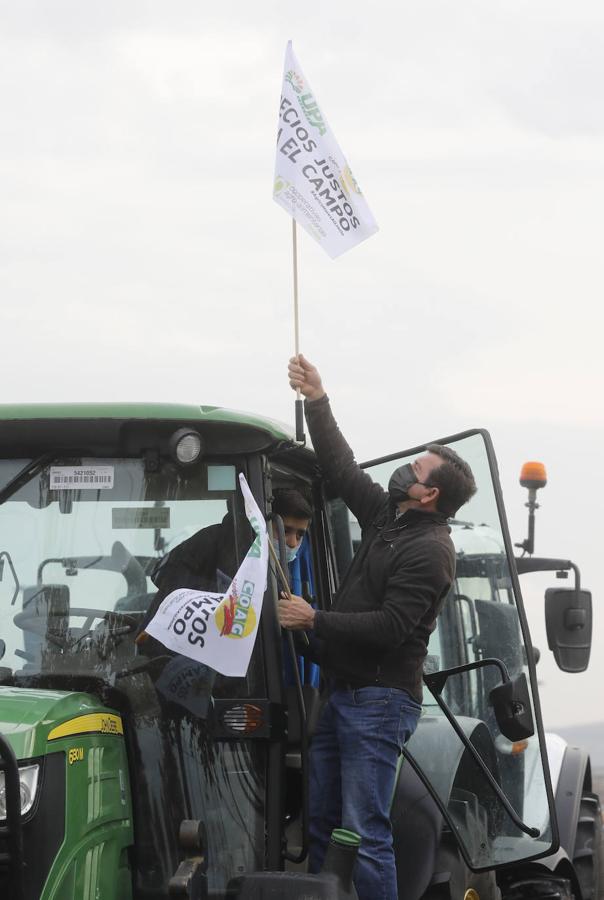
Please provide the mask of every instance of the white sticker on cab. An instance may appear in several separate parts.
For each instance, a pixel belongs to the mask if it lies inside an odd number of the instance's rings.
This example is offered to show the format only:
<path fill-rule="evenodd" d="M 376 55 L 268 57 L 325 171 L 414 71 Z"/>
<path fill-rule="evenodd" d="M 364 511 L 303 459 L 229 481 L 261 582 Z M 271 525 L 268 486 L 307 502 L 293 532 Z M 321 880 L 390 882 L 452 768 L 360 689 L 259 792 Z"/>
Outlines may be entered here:
<path fill-rule="evenodd" d="M 89 490 L 112 489 L 114 485 L 114 466 L 50 466 L 50 490 Z"/>

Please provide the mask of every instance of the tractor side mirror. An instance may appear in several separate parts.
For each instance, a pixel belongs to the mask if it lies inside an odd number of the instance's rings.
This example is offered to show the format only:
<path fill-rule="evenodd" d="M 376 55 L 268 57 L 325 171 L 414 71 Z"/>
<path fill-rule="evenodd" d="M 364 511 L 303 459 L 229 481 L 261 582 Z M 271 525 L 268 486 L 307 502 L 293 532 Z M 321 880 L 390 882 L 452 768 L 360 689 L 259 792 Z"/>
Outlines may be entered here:
<path fill-rule="evenodd" d="M 489 697 L 501 733 L 512 742 L 523 740 L 534 735 L 534 728 L 528 684 L 525 673 L 522 673 L 515 678 L 501 684 L 491 690 Z"/>
<path fill-rule="evenodd" d="M 548 644 L 558 666 L 563 672 L 576 673 L 586 671 L 589 662 L 592 638 L 592 599 L 589 591 L 566 588 L 550 588 L 545 591 L 545 613 Z"/>

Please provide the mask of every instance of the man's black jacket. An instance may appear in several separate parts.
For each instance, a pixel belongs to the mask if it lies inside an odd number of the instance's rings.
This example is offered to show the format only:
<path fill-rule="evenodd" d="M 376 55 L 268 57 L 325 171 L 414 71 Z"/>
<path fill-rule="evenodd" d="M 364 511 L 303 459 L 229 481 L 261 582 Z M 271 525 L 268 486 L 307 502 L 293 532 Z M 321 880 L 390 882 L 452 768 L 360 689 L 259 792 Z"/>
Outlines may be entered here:
<path fill-rule="evenodd" d="M 377 684 L 405 689 L 422 702 L 422 671 L 428 640 L 453 580 L 455 571 L 455 553 L 446 519 L 442 514 L 410 510 L 396 520 L 396 508 L 386 491 L 358 466 L 332 415 L 327 396 L 305 404 L 309 432 L 323 472 L 358 520 L 362 531 L 362 542 L 335 597 L 331 611 L 316 611 L 314 634 L 322 641 L 321 662 L 329 675 L 356 685 Z"/>

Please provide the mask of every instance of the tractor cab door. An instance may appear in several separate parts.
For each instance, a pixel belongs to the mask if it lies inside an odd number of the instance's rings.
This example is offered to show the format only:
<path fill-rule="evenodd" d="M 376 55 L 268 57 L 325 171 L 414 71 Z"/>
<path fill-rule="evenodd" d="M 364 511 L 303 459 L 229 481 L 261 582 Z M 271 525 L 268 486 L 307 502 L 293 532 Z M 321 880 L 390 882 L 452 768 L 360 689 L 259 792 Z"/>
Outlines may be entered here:
<path fill-rule="evenodd" d="M 455 450 L 472 468 L 478 488 L 475 497 L 459 511 L 459 520 L 449 520 L 457 557 L 456 578 L 430 641 L 424 668 L 424 709 L 417 730 L 405 749 L 405 764 L 411 764 L 432 794 L 469 867 L 477 872 L 547 855 L 557 849 L 558 839 L 530 638 L 510 542 L 493 448 L 487 432 L 472 431 L 439 441 Z M 332 527 L 340 570 L 350 560 L 361 538 L 357 522 L 339 499 L 332 502 Z M 422 446 L 361 465 L 385 489 L 393 470 L 426 451 Z"/>

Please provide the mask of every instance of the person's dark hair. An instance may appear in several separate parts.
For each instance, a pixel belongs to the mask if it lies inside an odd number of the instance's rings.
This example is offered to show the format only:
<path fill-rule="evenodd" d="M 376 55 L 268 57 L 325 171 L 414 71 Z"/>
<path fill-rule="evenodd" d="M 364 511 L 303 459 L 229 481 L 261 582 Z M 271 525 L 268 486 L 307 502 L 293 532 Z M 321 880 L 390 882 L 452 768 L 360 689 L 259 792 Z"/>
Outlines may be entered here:
<path fill-rule="evenodd" d="M 426 450 L 438 456 L 442 459 L 441 465 L 432 470 L 428 480 L 430 485 L 439 488 L 438 509 L 448 517 L 454 516 L 460 507 L 466 503 L 476 492 L 477 488 L 473 474 L 469 465 L 453 450 L 449 447 L 436 444 L 427 445 Z"/>
<path fill-rule="evenodd" d="M 294 518 L 311 520 L 312 516 L 312 509 L 309 502 L 303 494 L 297 490 L 291 489 L 278 489 L 274 491 L 274 497 L 272 507 L 272 511 L 282 517 L 288 516 Z"/>

